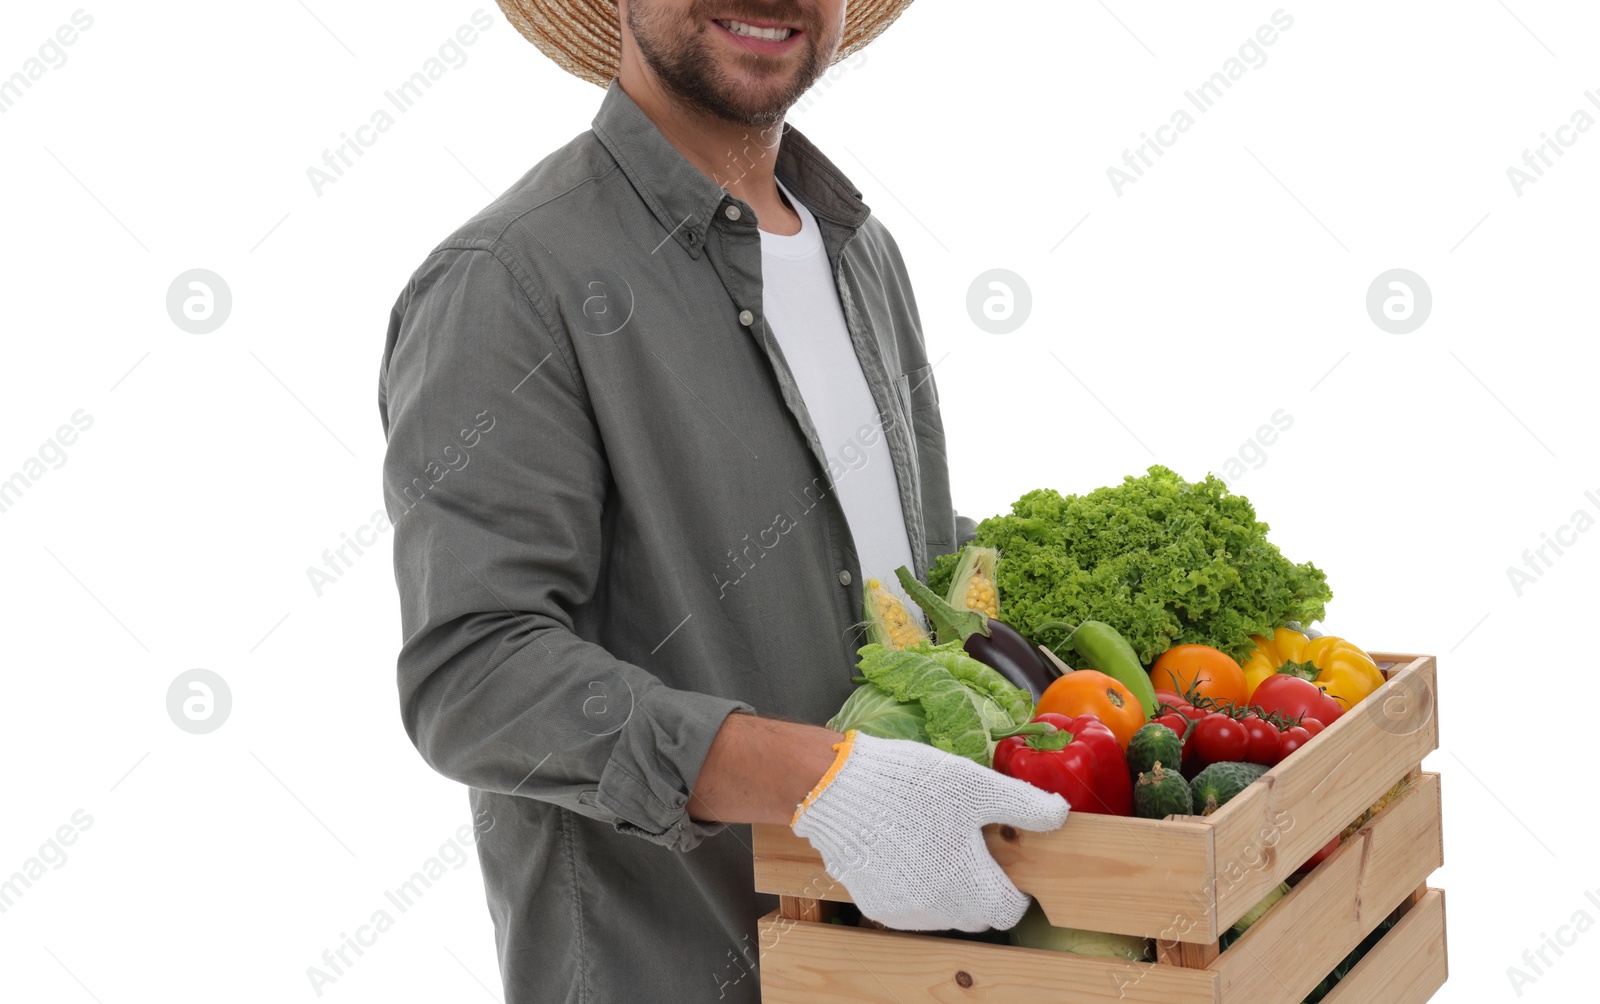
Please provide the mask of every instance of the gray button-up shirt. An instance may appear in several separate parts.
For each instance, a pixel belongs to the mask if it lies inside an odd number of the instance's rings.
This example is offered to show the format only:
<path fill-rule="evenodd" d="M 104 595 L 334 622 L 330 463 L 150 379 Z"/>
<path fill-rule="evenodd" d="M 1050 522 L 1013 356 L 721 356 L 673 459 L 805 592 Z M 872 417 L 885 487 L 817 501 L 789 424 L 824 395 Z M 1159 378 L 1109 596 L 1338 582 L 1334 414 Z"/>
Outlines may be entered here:
<path fill-rule="evenodd" d="M 862 614 L 862 570 L 826 464 L 840 444 L 821 444 L 764 313 L 756 212 L 690 164 L 613 80 L 590 130 L 550 155 L 427 255 L 392 308 L 378 396 L 388 447 L 382 471 L 404 627 L 398 669 L 401 718 L 427 764 L 468 786 L 508 1001 L 758 1000 L 756 920 L 777 903 L 753 892 L 748 827 L 707 825 L 688 816 L 687 798 L 722 720 L 735 709 L 824 723 L 849 695 Z M 775 154 L 775 172 L 817 217 L 853 343 L 883 421 L 857 434 L 886 437 L 918 575 L 958 543 L 937 396 L 908 275 L 895 243 L 846 177 L 792 127 Z M 729 174 L 770 153 L 754 141 L 729 164 Z"/>

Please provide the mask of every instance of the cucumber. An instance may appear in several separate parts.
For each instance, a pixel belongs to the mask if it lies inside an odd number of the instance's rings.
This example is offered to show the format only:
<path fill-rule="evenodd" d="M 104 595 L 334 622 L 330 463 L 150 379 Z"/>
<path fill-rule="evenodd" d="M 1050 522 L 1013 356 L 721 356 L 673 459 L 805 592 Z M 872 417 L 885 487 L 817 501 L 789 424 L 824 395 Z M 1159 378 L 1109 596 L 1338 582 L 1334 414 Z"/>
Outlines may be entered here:
<path fill-rule="evenodd" d="M 1182 756 L 1182 740 L 1169 726 L 1151 721 L 1138 729 L 1131 738 L 1125 752 L 1131 774 L 1136 778 L 1142 773 L 1151 771 L 1156 763 L 1179 764 Z"/>
<path fill-rule="evenodd" d="M 1190 783 L 1192 798 L 1192 812 L 1196 815 L 1210 815 L 1267 772 L 1268 768 L 1264 765 L 1240 762 L 1218 762 L 1210 765 L 1198 773 Z"/>
<path fill-rule="evenodd" d="M 1140 773 L 1134 787 L 1135 815 L 1141 818 L 1160 819 L 1176 814 L 1185 815 L 1190 814 L 1192 805 L 1192 792 L 1178 771 L 1165 768 L 1157 761 L 1150 771 Z"/>

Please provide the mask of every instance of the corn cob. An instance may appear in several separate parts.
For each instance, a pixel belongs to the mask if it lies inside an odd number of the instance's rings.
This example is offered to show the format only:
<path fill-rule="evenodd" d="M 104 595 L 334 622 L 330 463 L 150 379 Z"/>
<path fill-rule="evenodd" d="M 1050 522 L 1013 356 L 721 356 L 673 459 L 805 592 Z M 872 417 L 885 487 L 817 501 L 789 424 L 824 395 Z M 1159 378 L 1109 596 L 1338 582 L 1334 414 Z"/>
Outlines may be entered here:
<path fill-rule="evenodd" d="M 998 556 L 996 550 L 968 545 L 963 551 L 945 601 L 959 610 L 977 610 L 992 618 L 998 619 L 1000 603 L 995 575 L 995 566 Z"/>
<path fill-rule="evenodd" d="M 928 635 L 896 595 L 887 590 L 877 579 L 868 579 L 865 584 L 864 594 L 870 640 L 891 649 L 900 650 L 916 644 L 929 642 Z"/>
<path fill-rule="evenodd" d="M 1343 831 L 1340 836 L 1341 840 L 1347 838 L 1369 822 L 1380 812 L 1403 794 L 1410 786 L 1409 779 L 1403 778 L 1375 803 L 1371 806 L 1352 824 Z"/>

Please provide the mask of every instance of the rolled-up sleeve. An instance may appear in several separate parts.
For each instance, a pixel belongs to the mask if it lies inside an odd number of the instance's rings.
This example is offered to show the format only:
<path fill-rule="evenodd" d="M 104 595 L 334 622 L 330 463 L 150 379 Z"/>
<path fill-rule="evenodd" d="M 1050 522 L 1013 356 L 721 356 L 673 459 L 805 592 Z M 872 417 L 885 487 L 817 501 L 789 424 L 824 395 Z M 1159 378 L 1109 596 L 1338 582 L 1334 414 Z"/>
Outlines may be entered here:
<path fill-rule="evenodd" d="M 380 411 L 388 443 L 382 473 L 386 504 L 394 530 L 394 569 L 401 602 L 403 643 L 398 660 L 399 697 L 404 728 L 426 762 L 444 775 L 475 788 L 551 802 L 676 849 L 688 850 L 722 827 L 691 819 L 687 801 L 713 739 L 729 712 L 755 710 L 741 701 L 673 688 L 575 632 L 573 613 L 593 598 L 602 569 L 602 515 L 611 481 L 603 446 L 571 348 L 530 285 L 490 248 L 454 247 L 436 251 L 416 274 L 392 315 L 380 383 Z"/>

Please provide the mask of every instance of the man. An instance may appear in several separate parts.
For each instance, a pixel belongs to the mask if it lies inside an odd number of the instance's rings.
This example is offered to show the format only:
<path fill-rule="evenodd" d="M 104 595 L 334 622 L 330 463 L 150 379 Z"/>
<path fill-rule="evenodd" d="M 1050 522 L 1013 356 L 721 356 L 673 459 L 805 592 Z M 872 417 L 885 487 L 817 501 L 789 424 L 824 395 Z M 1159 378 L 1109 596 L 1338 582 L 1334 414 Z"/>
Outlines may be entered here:
<path fill-rule="evenodd" d="M 907 929 L 1010 927 L 1028 903 L 987 855 L 979 828 L 990 821 L 1048 830 L 1065 820 L 1064 800 L 924 745 L 821 728 L 851 692 L 865 580 L 907 565 L 924 578 L 931 559 L 958 546 L 936 390 L 899 249 L 846 177 L 782 117 L 830 63 L 878 34 L 909 1 L 846 7 L 845 0 L 504 0 L 510 20 L 567 68 L 608 88 L 592 129 L 552 154 L 428 255 L 391 313 L 379 402 L 389 446 L 383 469 L 405 633 L 398 671 L 403 722 L 426 762 L 469 787 L 507 1001 L 759 1000 L 757 919 L 778 905 L 753 891 L 748 822 L 785 823 L 810 839 L 868 916 Z"/>

